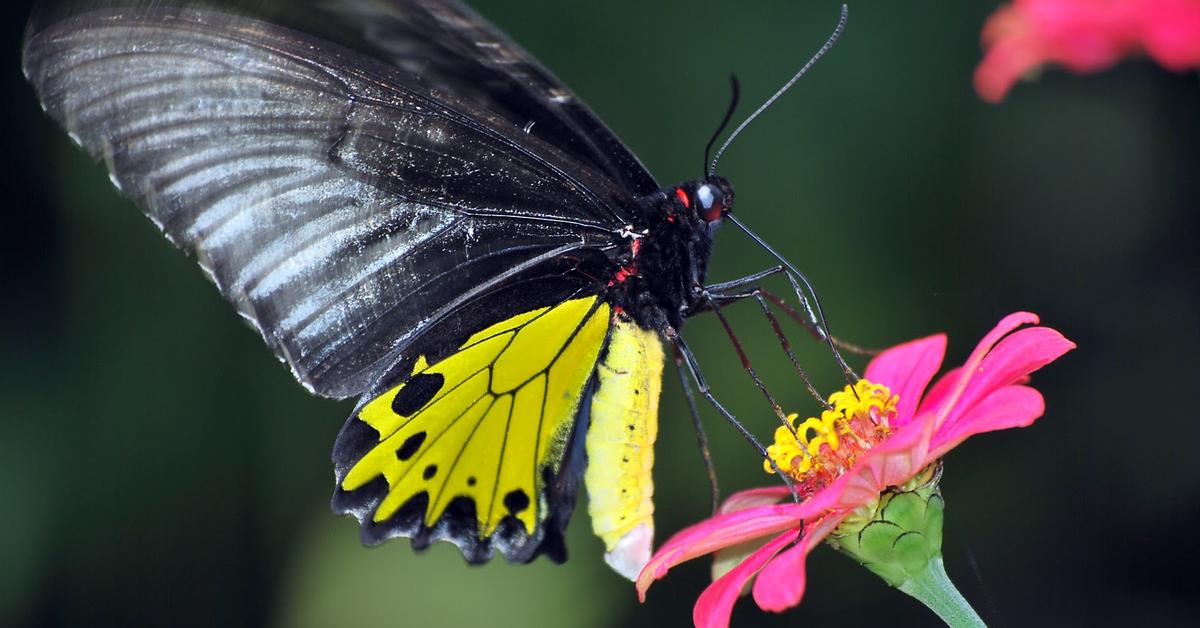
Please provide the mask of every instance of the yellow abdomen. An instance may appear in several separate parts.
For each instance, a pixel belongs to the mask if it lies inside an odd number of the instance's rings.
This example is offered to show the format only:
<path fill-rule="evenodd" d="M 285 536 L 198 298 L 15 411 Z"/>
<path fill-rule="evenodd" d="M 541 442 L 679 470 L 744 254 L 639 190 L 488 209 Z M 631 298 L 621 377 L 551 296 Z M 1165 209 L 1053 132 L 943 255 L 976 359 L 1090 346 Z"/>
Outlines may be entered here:
<path fill-rule="evenodd" d="M 586 437 L 588 463 L 584 477 L 589 497 L 588 509 L 595 532 L 606 544 L 606 562 L 618 572 L 632 580 L 649 559 L 653 544 L 653 447 L 657 433 L 657 417 L 664 359 L 661 343 L 655 332 L 643 329 L 621 315 L 613 323 L 607 355 L 597 369 L 598 387 L 591 401 L 591 422 Z"/>

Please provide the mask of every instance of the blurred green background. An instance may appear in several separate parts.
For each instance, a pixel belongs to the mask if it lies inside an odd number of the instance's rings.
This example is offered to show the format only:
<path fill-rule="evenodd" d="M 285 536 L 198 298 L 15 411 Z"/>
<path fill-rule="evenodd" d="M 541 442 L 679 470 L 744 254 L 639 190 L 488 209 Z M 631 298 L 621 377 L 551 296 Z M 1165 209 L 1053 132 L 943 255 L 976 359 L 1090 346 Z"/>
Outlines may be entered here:
<path fill-rule="evenodd" d="M 1137 60 L 1086 78 L 1050 70 L 997 107 L 981 103 L 970 87 L 981 24 L 999 2 L 854 2 L 847 34 L 827 58 L 727 153 L 721 172 L 737 184 L 737 212 L 808 273 L 822 297 L 835 334 L 877 347 L 940 331 L 950 333 L 952 365 L 1005 313 L 1027 308 L 1080 344 L 1078 350 L 1034 377 L 1047 399 L 1047 415 L 1032 428 L 980 437 L 946 459 L 946 561 L 953 579 L 991 625 L 1192 625 L 1200 611 L 1200 453 L 1195 393 L 1200 376 L 1200 228 L 1200 81 Z M 364 550 L 354 521 L 329 514 L 331 444 L 351 405 L 307 396 L 210 286 L 41 111 L 19 72 L 19 44 L 29 2 L 3 3 L 5 136 L 2 223 L 3 332 L 0 363 L 0 625 L 341 626 L 684 626 L 708 573 L 706 559 L 676 570 L 639 606 L 632 587 L 605 568 L 581 506 L 572 525 L 569 563 L 469 568 L 448 545 L 415 555 L 404 541 Z M 475 5 L 573 87 L 636 151 L 664 185 L 698 176 L 702 149 L 727 102 L 727 73 L 736 70 L 744 86 L 743 114 L 767 96 L 823 41 L 836 20 L 838 3 L 783 1 L 592 2 L 479 0 Z M 747 599 L 738 604 L 734 625 L 935 625 L 934 615 L 842 556 L 822 547 L 810 558 L 808 595 L 800 607 L 779 616 L 761 612 Z M 708 489 L 675 378 L 667 372 L 656 471 L 659 538 L 706 515 Z M 720 397 L 765 439 L 774 420 L 713 320 L 704 317 L 685 329 Z M 751 303 L 729 310 L 758 367 L 789 409 L 814 411 Z M 705 416 L 725 491 L 772 482 L 750 449 L 710 412 Z M 711 278 L 730 279 L 770 263 L 733 230 L 720 233 Z M 840 381 L 825 352 L 792 333 L 823 390 Z"/>

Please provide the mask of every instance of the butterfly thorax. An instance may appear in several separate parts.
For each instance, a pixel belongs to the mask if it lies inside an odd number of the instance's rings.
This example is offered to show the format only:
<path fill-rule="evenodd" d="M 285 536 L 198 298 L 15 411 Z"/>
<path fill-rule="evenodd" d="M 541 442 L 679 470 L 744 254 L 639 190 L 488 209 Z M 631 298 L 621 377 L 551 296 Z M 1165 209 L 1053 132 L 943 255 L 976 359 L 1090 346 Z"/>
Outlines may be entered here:
<path fill-rule="evenodd" d="M 623 252 L 618 259 L 619 267 L 610 281 L 610 300 L 643 327 L 662 331 L 680 328 L 688 312 L 693 310 L 702 298 L 715 229 L 732 204 L 733 188 L 724 178 L 713 177 L 685 183 L 670 189 L 646 214 L 648 223 L 643 229 L 628 231 Z"/>

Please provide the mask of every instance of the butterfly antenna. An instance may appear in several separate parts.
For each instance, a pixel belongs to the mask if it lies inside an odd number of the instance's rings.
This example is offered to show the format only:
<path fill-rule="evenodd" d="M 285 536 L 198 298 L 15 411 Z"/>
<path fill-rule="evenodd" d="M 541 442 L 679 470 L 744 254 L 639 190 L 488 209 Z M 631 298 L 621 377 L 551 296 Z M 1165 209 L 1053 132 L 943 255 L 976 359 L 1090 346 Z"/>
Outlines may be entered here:
<path fill-rule="evenodd" d="M 685 397 L 696 435 L 698 446 L 710 484 L 712 513 L 715 515 L 719 507 L 720 501 L 720 491 L 714 462 L 706 433 L 701 421 L 699 412 L 690 383 L 684 368 L 683 358 L 677 346 L 674 346 L 676 368 Z"/>
<path fill-rule="evenodd" d="M 740 99 L 740 86 L 736 75 L 731 73 L 729 77 L 731 88 L 731 96 L 729 104 L 722 120 L 718 127 L 706 145 L 704 153 L 704 161 L 702 167 L 702 171 L 708 175 L 712 175 L 714 171 L 705 171 L 709 163 L 709 159 L 713 146 L 730 122 L 738 104 Z"/>
<path fill-rule="evenodd" d="M 848 17 L 848 6 L 843 3 L 839 21 L 833 32 L 822 46 L 797 73 L 750 115 L 733 131 L 720 148 L 709 166 L 708 173 L 711 177 L 716 173 L 717 165 L 722 155 L 735 138 L 755 119 L 778 100 L 785 93 L 821 58 L 829 51 L 839 38 L 844 30 Z"/>
<path fill-rule="evenodd" d="M 858 377 L 849 366 L 834 343 L 826 317 L 812 284 L 803 273 L 759 236 L 751 230 L 734 215 L 730 213 L 724 217 L 741 230 L 757 244 L 778 261 L 787 269 L 787 275 L 802 305 L 808 313 L 811 322 L 835 359 L 843 372 L 847 382 L 852 384 L 858 381 Z M 804 289 L 796 282 L 803 283 Z"/>

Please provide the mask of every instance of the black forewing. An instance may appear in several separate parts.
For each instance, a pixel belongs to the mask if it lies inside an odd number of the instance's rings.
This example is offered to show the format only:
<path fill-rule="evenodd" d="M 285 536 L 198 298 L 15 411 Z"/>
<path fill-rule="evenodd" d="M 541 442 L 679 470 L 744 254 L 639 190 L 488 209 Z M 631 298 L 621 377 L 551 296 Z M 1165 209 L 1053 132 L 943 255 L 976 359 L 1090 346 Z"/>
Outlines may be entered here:
<path fill-rule="evenodd" d="M 224 295 L 259 329 L 267 343 L 305 385 L 319 394 L 340 397 L 363 393 L 413 338 L 454 310 L 544 262 L 613 248 L 613 231 L 630 221 L 633 210 L 612 201 L 621 196 L 619 184 L 568 152 L 561 151 L 459 95 L 433 90 L 404 70 L 355 51 L 266 22 L 212 11 L 156 7 L 85 12 L 34 30 L 26 41 L 24 67 L 44 106 L 86 150 L 107 164 L 115 184 L 142 208 L 173 242 L 194 254 Z"/>
<path fill-rule="evenodd" d="M 651 195 L 660 189 L 651 174 L 595 114 L 559 80 L 519 46 L 470 8 L 453 0 L 346 0 L 327 4 L 328 10 L 362 33 L 367 43 L 375 47 L 378 55 L 403 68 L 426 83 L 476 103 L 568 153 L 572 157 L 603 172 L 622 185 L 618 191 L 635 196 Z"/>

